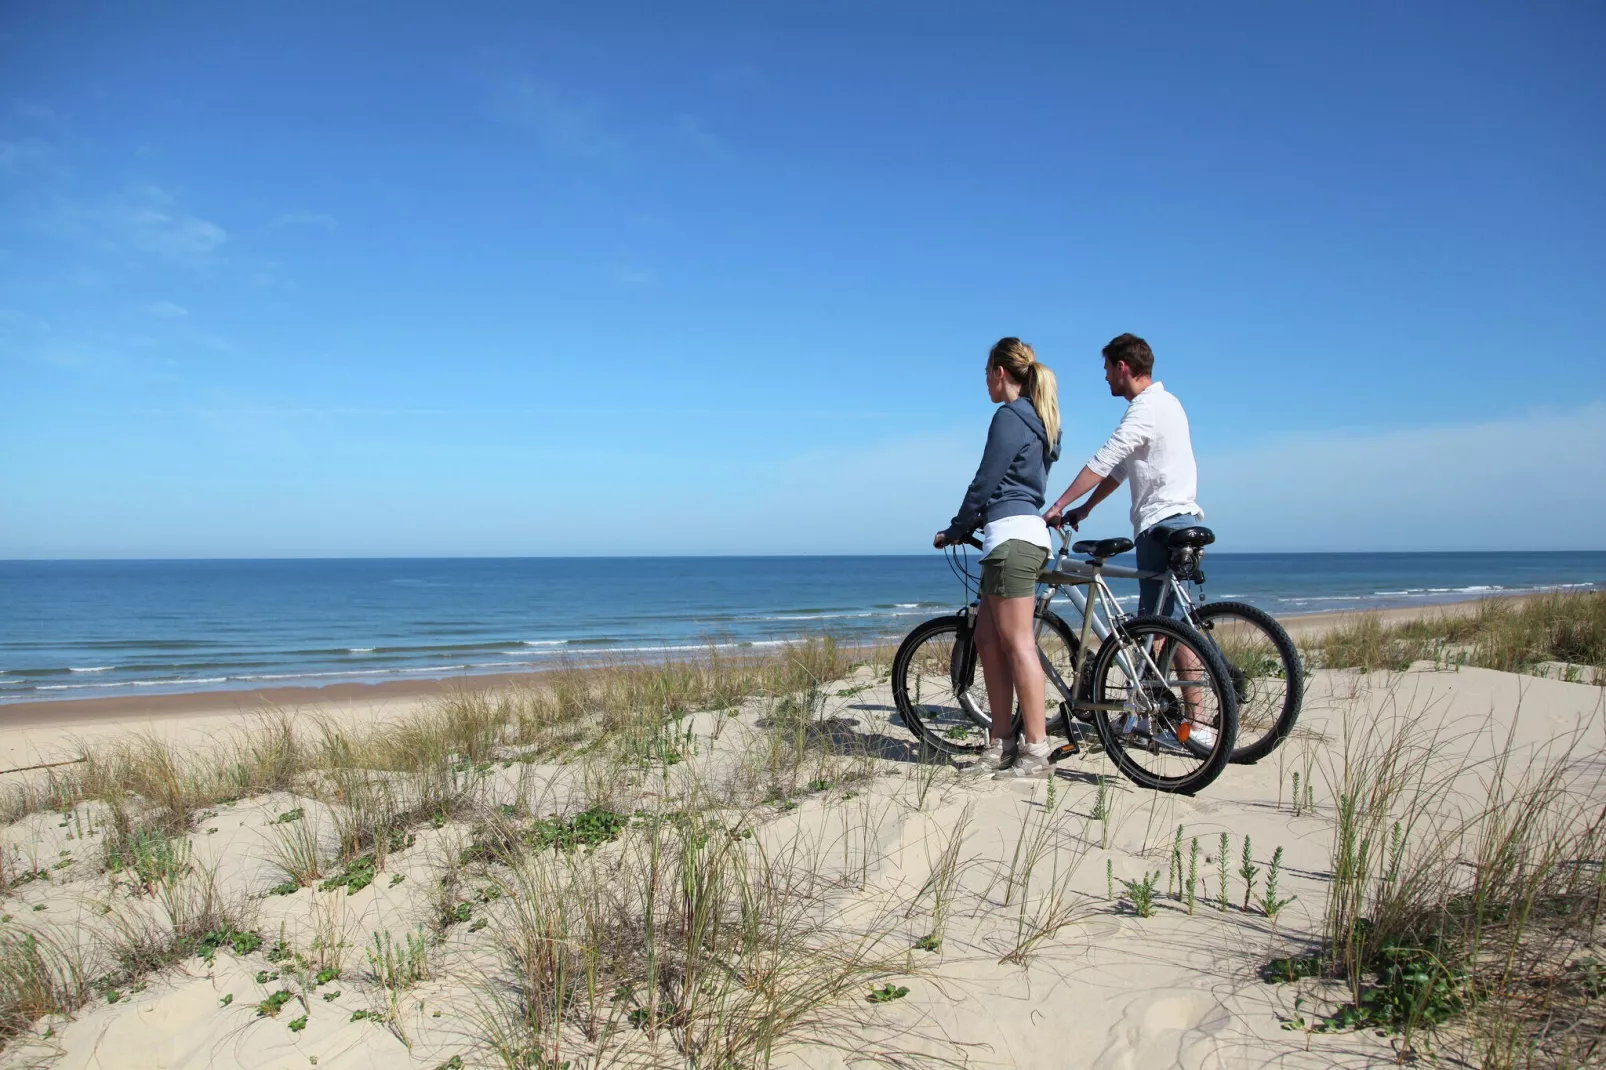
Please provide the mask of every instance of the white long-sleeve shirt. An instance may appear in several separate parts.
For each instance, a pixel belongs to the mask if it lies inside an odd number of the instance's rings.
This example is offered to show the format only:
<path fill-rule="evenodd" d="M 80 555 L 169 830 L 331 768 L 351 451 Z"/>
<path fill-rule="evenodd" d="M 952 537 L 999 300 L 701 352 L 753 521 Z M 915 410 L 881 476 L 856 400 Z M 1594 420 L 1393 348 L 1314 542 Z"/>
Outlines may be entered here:
<path fill-rule="evenodd" d="M 1117 429 L 1086 465 L 1102 478 L 1113 475 L 1129 483 L 1132 497 L 1131 518 L 1135 533 L 1139 533 L 1161 520 L 1183 513 L 1203 514 L 1197 503 L 1197 471 L 1187 417 L 1180 402 L 1165 390 L 1162 382 L 1154 381 L 1132 400 Z"/>

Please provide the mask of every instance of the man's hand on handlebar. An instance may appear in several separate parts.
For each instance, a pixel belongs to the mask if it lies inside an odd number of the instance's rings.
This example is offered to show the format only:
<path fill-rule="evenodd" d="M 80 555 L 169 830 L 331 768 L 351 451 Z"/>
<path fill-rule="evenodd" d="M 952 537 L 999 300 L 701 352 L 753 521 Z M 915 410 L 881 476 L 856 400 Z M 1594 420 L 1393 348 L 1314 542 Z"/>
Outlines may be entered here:
<path fill-rule="evenodd" d="M 1050 527 L 1058 528 L 1067 525 L 1074 531 L 1079 530 L 1080 525 L 1086 518 L 1091 509 L 1084 505 L 1062 513 L 1057 508 L 1049 510 L 1044 516 L 1045 523 Z"/>
<path fill-rule="evenodd" d="M 935 536 L 933 542 L 934 548 L 941 549 L 947 545 L 946 531 L 939 531 Z"/>

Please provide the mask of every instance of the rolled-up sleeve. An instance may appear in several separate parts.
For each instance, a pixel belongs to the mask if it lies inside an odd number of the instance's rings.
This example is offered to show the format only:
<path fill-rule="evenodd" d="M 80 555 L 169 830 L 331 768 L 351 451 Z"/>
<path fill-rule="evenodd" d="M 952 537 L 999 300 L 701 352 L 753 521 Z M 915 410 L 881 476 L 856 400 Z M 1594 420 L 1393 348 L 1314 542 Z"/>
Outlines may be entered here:
<path fill-rule="evenodd" d="M 1154 431 L 1154 421 L 1148 405 L 1142 403 L 1141 398 L 1130 405 L 1121 422 L 1107 441 L 1087 463 L 1087 467 L 1102 478 L 1107 477 L 1122 467 L 1135 451 L 1151 439 Z"/>

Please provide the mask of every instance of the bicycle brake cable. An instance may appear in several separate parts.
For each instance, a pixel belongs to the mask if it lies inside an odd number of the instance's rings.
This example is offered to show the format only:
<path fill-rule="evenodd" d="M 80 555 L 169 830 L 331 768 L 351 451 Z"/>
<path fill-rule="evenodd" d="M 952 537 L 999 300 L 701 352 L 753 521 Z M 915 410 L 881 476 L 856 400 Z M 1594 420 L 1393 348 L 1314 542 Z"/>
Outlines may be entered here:
<path fill-rule="evenodd" d="M 968 548 L 961 545 L 948 545 L 946 558 L 951 571 L 960 581 L 965 592 L 965 600 L 968 602 L 972 600 L 975 584 L 969 569 Z M 961 564 L 961 554 L 963 554 L 963 564 Z"/>

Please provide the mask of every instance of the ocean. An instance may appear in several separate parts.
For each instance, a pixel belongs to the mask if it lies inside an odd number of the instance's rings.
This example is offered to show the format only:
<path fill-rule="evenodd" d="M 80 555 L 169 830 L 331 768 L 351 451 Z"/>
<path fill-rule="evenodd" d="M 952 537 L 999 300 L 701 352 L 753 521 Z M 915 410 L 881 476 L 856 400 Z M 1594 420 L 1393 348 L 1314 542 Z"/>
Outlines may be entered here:
<path fill-rule="evenodd" d="M 966 593 L 941 553 L 917 556 L 109 561 L 0 562 L 0 703 L 203 690 L 253 689 L 529 670 L 574 658 L 639 657 L 718 644 L 755 647 L 826 631 L 853 640 L 898 636 L 922 619 L 961 605 Z M 1606 577 L 1606 552 L 1207 554 L 1208 598 L 1245 600 L 1278 614 L 1433 604 L 1495 594 L 1598 587 Z"/>

